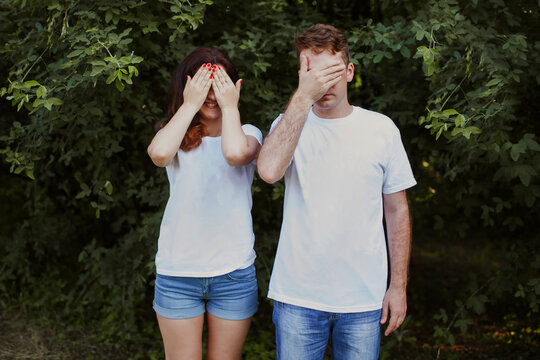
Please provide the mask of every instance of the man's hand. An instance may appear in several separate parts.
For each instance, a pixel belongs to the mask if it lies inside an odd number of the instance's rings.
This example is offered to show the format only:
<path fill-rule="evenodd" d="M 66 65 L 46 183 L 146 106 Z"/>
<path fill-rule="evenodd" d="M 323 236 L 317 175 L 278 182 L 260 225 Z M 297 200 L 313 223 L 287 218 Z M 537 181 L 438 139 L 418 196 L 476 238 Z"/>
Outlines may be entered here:
<path fill-rule="evenodd" d="M 403 322 L 405 318 L 407 310 L 406 292 L 405 288 L 390 286 L 385 295 L 383 301 L 382 314 L 380 323 L 385 325 L 390 314 L 390 321 L 384 334 L 387 336 L 397 329 Z"/>
<path fill-rule="evenodd" d="M 196 74 L 192 78 L 188 76 L 186 84 L 183 93 L 183 99 L 184 97 L 183 105 L 191 107 L 197 111 L 199 111 L 205 100 L 208 94 L 210 87 L 212 83 L 211 77 L 212 73 L 212 69 L 210 64 L 205 64 L 200 67 Z"/>
<path fill-rule="evenodd" d="M 297 94 L 304 96 L 310 100 L 312 104 L 318 100 L 334 85 L 339 82 L 341 76 L 344 74 L 345 66 L 342 61 L 337 61 L 320 68 L 315 68 L 309 69 L 309 60 L 307 56 L 301 54 L 301 66 L 299 72 L 299 84 Z"/>

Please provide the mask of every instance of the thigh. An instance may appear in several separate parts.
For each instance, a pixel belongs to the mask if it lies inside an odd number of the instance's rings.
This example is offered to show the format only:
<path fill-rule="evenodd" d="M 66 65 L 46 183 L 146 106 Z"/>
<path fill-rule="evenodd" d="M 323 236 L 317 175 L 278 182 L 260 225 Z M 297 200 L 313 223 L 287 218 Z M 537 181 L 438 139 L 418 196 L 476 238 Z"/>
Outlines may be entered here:
<path fill-rule="evenodd" d="M 208 313 L 216 317 L 227 320 L 243 320 L 251 318 L 258 308 L 258 292 L 256 274 L 254 264 L 244 269 L 239 269 L 224 275 L 213 278 L 207 296 L 207 302 L 206 309 Z"/>
<path fill-rule="evenodd" d="M 355 359 L 362 360 L 375 360 L 378 358 L 380 345 L 380 334 L 381 328 L 380 324 L 381 310 L 375 310 L 360 313 L 340 314 L 339 318 L 335 323 L 332 332 L 332 358 L 335 360 L 351 360 Z"/>
<path fill-rule="evenodd" d="M 202 360 L 202 333 L 204 318 L 203 314 L 195 318 L 183 319 L 171 319 L 165 318 L 157 314 L 160 331 L 162 335 L 165 351 L 166 360 Z"/>
<path fill-rule="evenodd" d="M 312 360 L 323 359 L 325 351 L 329 338 L 330 324 L 328 313 L 324 312 L 283 303 L 275 301 L 273 311 L 273 320 L 276 330 L 277 359 L 290 360 Z"/>
<path fill-rule="evenodd" d="M 155 291 L 153 307 L 157 314 L 164 318 L 173 319 L 185 319 L 197 317 L 205 313 L 205 303 L 203 297 L 203 278 L 167 276 L 158 274 L 155 283 Z"/>
<path fill-rule="evenodd" d="M 207 316 L 208 320 L 208 336 L 207 359 L 210 360 L 241 360 L 242 348 L 250 326 L 251 318 L 240 320 L 228 320 L 217 317 L 209 313 Z"/>

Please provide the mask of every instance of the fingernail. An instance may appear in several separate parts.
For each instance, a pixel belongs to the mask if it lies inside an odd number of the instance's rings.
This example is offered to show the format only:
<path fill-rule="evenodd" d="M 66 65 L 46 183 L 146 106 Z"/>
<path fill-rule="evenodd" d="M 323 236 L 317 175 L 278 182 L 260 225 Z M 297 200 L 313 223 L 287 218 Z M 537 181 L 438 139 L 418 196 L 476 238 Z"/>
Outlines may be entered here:
<path fill-rule="evenodd" d="M 186 75 L 186 80 L 188 80 L 189 79 L 189 75 Z"/>
<path fill-rule="evenodd" d="M 213 79 L 215 77 L 212 75 L 211 74 L 210 79 Z"/>
<path fill-rule="evenodd" d="M 204 67 L 202 68 L 206 67 L 206 64 L 201 65 Z"/>
<path fill-rule="evenodd" d="M 215 69 L 217 66 L 214 64 L 212 67 Z"/>
<path fill-rule="evenodd" d="M 240 83 L 244 82 L 243 81 L 243 79 L 240 79 Z"/>
<path fill-rule="evenodd" d="M 218 69 L 221 70 L 221 69 L 218 65 Z"/>

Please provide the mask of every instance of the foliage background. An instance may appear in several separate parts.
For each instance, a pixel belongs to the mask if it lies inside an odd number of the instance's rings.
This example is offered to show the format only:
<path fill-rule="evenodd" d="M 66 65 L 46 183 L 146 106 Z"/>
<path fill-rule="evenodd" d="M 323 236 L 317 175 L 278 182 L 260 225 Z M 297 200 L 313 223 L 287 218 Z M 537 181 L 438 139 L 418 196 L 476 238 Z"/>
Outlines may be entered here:
<path fill-rule="evenodd" d="M 227 51 L 244 79 L 240 107 L 243 121 L 254 124 L 266 133 L 272 120 L 282 111 L 297 84 L 293 39 L 296 31 L 318 22 L 333 24 L 347 33 L 356 74 L 348 92 L 351 103 L 390 115 L 399 127 L 419 184 L 409 192 L 418 250 L 414 249 L 409 300 L 413 320 L 383 344 L 382 358 L 416 347 L 433 358 L 453 351 L 479 323 L 501 324 L 517 318 L 518 327 L 533 328 L 521 338 L 522 345 L 538 349 L 540 289 L 539 234 L 534 225 L 539 220 L 540 166 L 538 85 L 540 81 L 539 1 L 472 0 L 293 1 L 127 0 L 120 1 L 6 0 L 0 4 L 0 131 L 2 162 L 0 200 L 0 307 L 35 314 L 95 329 L 97 341 L 128 351 L 142 351 L 141 357 L 160 357 L 159 335 L 151 309 L 156 241 L 168 190 L 165 172 L 154 167 L 145 152 L 153 133 L 153 125 L 165 119 L 165 96 L 172 70 L 195 47 L 209 44 Z M 272 186 L 255 179 L 253 212 L 262 306 L 245 349 L 246 358 L 271 358 L 273 342 L 266 291 L 281 219 L 283 183 Z M 415 277 L 415 256 L 450 241 L 470 246 L 487 257 L 482 264 L 457 276 L 441 271 L 442 278 Z M 437 296 L 447 284 L 455 284 L 453 293 Z"/>

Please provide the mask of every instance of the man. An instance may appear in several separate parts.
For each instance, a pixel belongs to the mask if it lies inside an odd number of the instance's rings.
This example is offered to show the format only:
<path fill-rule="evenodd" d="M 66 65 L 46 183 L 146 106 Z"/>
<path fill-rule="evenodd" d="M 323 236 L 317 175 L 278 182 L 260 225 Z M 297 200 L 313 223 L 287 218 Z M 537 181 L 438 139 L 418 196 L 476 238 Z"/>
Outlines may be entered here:
<path fill-rule="evenodd" d="M 319 24 L 306 29 L 294 38 L 300 66 L 299 84 L 284 113 L 275 120 L 260 152 L 257 163 L 259 175 L 268 183 L 273 183 L 285 176 L 286 187 L 282 228 L 268 295 L 274 302 L 273 320 L 275 325 L 278 359 L 323 359 L 330 334 L 332 338 L 332 355 L 334 359 L 376 359 L 379 353 L 381 325 L 389 321 L 385 336 L 401 326 L 406 314 L 406 289 L 411 237 L 411 232 L 406 189 L 416 184 L 397 128 L 387 116 L 348 104 L 347 85 L 354 77 L 354 65 L 350 62 L 347 41 L 342 32 L 332 26 Z M 390 284 L 387 289 L 387 251 L 383 223 L 383 212 L 386 221 L 390 264 Z"/>

